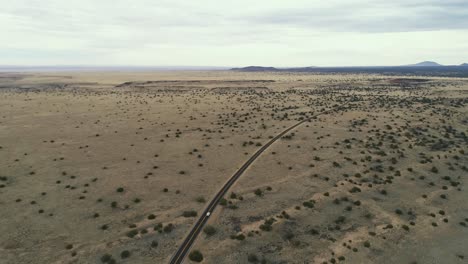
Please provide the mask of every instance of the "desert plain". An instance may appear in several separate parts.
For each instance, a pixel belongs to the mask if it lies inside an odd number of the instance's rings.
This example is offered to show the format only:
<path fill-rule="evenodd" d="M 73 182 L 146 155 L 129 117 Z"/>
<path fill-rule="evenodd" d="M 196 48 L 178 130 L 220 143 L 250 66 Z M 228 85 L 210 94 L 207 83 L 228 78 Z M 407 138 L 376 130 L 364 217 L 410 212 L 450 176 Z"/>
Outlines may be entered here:
<path fill-rule="evenodd" d="M 207 204 L 234 172 L 266 142 L 285 129 L 311 116 L 316 117 L 296 128 L 269 147 L 239 179 L 210 217 L 209 223 L 192 248 L 203 255 L 202 263 L 468 263 L 468 84 L 467 78 L 369 75 L 365 74 L 326 74 L 270 72 L 202 71 L 162 71 L 158 72 L 84 72 L 0 73 L 0 263 L 167 263 Z M 184 263 L 195 263 L 188 256 Z"/>

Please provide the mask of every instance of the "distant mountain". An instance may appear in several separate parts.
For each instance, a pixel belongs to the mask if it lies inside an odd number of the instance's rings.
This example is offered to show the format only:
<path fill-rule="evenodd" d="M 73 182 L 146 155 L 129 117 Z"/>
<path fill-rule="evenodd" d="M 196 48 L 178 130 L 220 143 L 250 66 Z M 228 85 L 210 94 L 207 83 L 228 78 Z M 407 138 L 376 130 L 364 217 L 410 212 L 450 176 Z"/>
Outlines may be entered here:
<path fill-rule="evenodd" d="M 405 66 L 416 67 L 429 67 L 444 66 L 436 62 L 430 61 L 423 61 L 425 62 L 421 62 L 416 64 L 407 65 Z"/>
<path fill-rule="evenodd" d="M 459 66 L 465 67 L 468 67 L 468 63 L 463 63 Z"/>
<path fill-rule="evenodd" d="M 241 68 L 236 68 L 230 69 L 234 71 L 254 72 L 278 71 L 297 72 L 308 72 L 313 70 L 317 67 L 312 66 L 306 67 L 302 67 L 282 68 L 268 67 L 254 66 L 250 66 Z"/>
<path fill-rule="evenodd" d="M 237 68 L 233 68 L 230 70 L 239 71 L 256 72 L 261 72 L 274 71 L 278 71 L 278 69 L 273 67 L 269 67 L 255 66 L 247 66 L 249 67 Z"/>

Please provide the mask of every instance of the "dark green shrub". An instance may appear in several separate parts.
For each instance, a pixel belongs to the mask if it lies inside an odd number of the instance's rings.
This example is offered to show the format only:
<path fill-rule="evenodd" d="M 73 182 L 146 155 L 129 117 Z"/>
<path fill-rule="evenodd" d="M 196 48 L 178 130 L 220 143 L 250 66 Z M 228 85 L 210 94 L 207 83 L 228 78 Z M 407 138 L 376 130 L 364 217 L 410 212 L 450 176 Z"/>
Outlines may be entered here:
<path fill-rule="evenodd" d="M 227 200 L 224 198 L 222 198 L 219 203 L 221 204 L 219 205 L 226 206 L 227 204 Z"/>
<path fill-rule="evenodd" d="M 215 227 L 210 225 L 208 225 L 204 228 L 203 232 L 204 230 L 204 232 L 207 236 L 211 236 L 215 234 L 217 231 Z"/>
<path fill-rule="evenodd" d="M 135 237 L 138 233 L 138 230 L 134 229 L 129 231 L 128 231 L 126 235 L 131 238 Z"/>
<path fill-rule="evenodd" d="M 165 233 L 169 233 L 172 232 L 173 228 L 174 230 L 174 225 L 171 223 L 167 224 L 169 225 L 164 226 L 163 230 Z"/>
<path fill-rule="evenodd" d="M 200 196 L 196 198 L 196 202 L 201 203 L 205 203 L 206 201 L 204 197 Z"/>
<path fill-rule="evenodd" d="M 113 257 L 109 254 L 104 254 L 100 259 L 102 263 L 109 263 L 109 262 L 112 258 Z"/>
<path fill-rule="evenodd" d="M 150 216 L 149 214 L 147 218 L 150 220 L 152 220 L 156 218 L 157 217 L 153 214 L 150 214 Z"/>
<path fill-rule="evenodd" d="M 250 255 L 249 253 L 247 260 L 248 258 L 248 262 L 255 263 L 257 263 L 259 260 L 257 256 L 255 254 L 251 253 Z"/>
<path fill-rule="evenodd" d="M 192 251 L 189 255 L 189 258 L 190 260 L 195 262 L 199 262 L 203 261 L 203 257 L 202 253 L 198 250 L 196 250 Z"/>
<path fill-rule="evenodd" d="M 197 216 L 197 212 L 193 210 L 189 211 L 184 211 L 183 214 L 184 217 L 195 217 Z"/>
<path fill-rule="evenodd" d="M 131 251 L 126 250 L 122 251 L 120 255 L 122 259 L 126 259 L 126 258 L 130 257 L 131 253 L 129 252 Z"/>
<path fill-rule="evenodd" d="M 151 247 L 154 248 L 158 247 L 158 242 L 155 240 L 154 239 L 151 243 Z"/>

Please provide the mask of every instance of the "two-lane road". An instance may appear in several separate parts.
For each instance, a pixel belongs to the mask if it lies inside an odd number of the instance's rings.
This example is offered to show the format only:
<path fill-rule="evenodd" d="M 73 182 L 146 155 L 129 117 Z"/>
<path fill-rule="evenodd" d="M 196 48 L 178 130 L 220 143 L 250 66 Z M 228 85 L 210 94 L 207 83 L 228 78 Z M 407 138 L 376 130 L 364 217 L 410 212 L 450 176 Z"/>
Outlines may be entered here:
<path fill-rule="evenodd" d="M 326 114 L 337 109 L 335 108 L 314 115 L 297 123 L 283 131 L 270 140 L 263 146 L 255 152 L 255 154 L 248 159 L 225 184 L 212 200 L 203 212 L 197 221 L 194 226 L 170 261 L 171 264 L 177 264 L 182 263 L 185 257 L 189 251 L 196 239 L 199 234 L 207 222 L 210 216 L 220 201 L 228 191 L 231 187 L 246 170 L 259 156 L 275 142 L 289 132 L 302 124 L 311 120 L 321 115 Z M 338 106 L 343 107 L 344 105 Z"/>

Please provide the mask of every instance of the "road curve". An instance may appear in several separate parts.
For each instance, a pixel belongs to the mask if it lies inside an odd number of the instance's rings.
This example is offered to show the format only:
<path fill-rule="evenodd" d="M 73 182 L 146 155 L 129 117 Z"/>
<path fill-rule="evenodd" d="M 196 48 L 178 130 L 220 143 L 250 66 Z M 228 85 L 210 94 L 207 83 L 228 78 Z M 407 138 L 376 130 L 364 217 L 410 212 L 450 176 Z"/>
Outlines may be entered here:
<path fill-rule="evenodd" d="M 190 232 L 176 252 L 172 257 L 169 264 L 178 264 L 182 263 L 185 257 L 195 241 L 198 235 L 208 220 L 210 215 L 230 188 L 246 170 L 259 156 L 275 142 L 289 132 L 302 124 L 311 120 L 321 115 L 326 114 L 340 107 L 344 107 L 344 103 L 343 105 L 322 112 L 305 119 L 286 129 L 277 135 L 256 151 L 254 155 L 249 158 L 235 173 L 225 184 L 222 188 L 211 201 L 200 216 Z"/>

